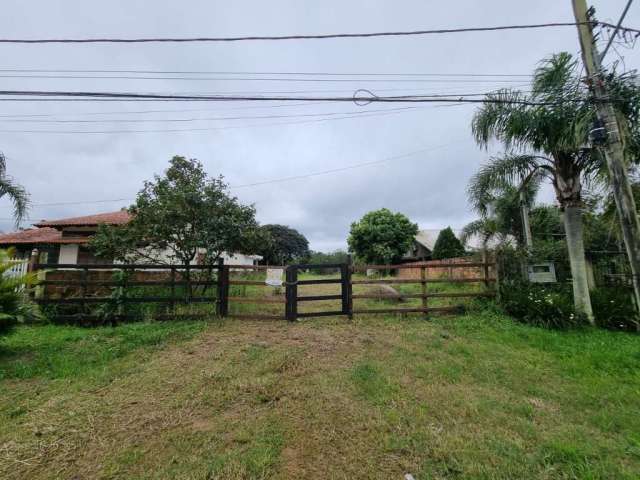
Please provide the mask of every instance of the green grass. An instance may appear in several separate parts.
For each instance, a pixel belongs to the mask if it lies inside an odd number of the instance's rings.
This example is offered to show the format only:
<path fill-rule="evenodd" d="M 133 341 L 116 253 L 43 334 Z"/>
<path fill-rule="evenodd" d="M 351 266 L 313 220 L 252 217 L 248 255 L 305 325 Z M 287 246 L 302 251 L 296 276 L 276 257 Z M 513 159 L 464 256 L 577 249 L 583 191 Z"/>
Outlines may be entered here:
<path fill-rule="evenodd" d="M 64 326 L 21 327 L 0 341 L 0 478 L 206 479 L 401 478 L 409 472 L 417 479 L 637 479 L 640 471 L 640 335 L 599 330 L 550 331 L 519 324 L 489 310 L 459 317 L 424 319 L 420 316 L 314 320 L 297 323 L 224 321 L 133 324 L 109 328 L 84 329 Z"/>
<path fill-rule="evenodd" d="M 189 338 L 204 328 L 204 322 L 164 322 L 162 323 L 137 323 L 125 324 L 116 328 L 108 327 L 91 328 L 71 327 L 62 327 L 53 325 L 33 326 L 25 326 L 17 329 L 15 333 L 6 337 L 0 337 L 0 379 L 27 379 L 41 377 L 51 379 L 84 376 L 102 372 L 113 361 L 139 349 L 149 350 L 162 347 L 168 343 Z"/>

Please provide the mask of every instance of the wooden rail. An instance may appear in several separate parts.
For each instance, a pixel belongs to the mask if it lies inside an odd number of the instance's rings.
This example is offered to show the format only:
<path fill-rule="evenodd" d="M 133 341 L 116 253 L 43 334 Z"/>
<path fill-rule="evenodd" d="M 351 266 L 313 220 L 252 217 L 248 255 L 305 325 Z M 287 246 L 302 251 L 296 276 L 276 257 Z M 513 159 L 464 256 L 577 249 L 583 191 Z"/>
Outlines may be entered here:
<path fill-rule="evenodd" d="M 263 271 L 271 267 L 263 266 L 229 265 L 221 261 L 214 265 L 112 264 L 36 264 L 35 268 L 51 272 L 59 271 L 74 278 L 43 278 L 36 301 L 43 305 L 76 305 L 80 307 L 80 315 L 87 319 L 98 318 L 90 311 L 93 305 L 110 304 L 117 306 L 117 319 L 134 318 L 128 305 L 149 303 L 166 305 L 173 313 L 178 304 L 213 304 L 217 315 L 223 317 L 263 319 L 285 319 L 292 321 L 302 318 L 343 315 L 351 318 L 355 314 L 397 314 L 420 313 L 425 315 L 461 312 L 462 305 L 434 306 L 428 300 L 492 297 L 496 291 L 497 273 L 493 262 L 442 263 L 395 265 L 352 265 L 350 260 L 342 264 L 299 264 L 285 267 L 284 295 L 266 296 L 246 296 L 244 291 L 239 295 L 235 289 L 230 293 L 231 287 L 266 287 L 265 281 L 248 278 L 231 278 L 232 272 Z M 353 286 L 380 285 L 412 285 L 419 285 L 419 292 L 391 294 L 383 293 L 353 293 Z M 372 270 L 398 271 L 404 269 L 420 269 L 419 278 L 353 278 L 353 272 Z M 469 278 L 428 278 L 428 269 L 456 269 L 477 267 L 479 275 Z M 484 290 L 475 292 L 430 292 L 428 286 L 433 283 L 470 284 L 484 284 Z M 377 308 L 354 306 L 354 301 L 367 300 L 399 300 L 418 299 L 418 305 Z M 299 270 L 330 268 L 338 270 L 340 277 L 326 278 L 298 279 Z M 299 286 L 340 285 L 340 293 L 299 295 Z M 299 303 L 336 302 L 320 311 L 298 311 Z M 264 305 L 259 314 L 230 311 L 230 305 Z M 145 295 L 130 289 L 146 287 L 167 287 L 166 292 Z M 284 315 L 273 314 L 264 308 L 269 305 L 284 305 Z M 171 318 L 172 313 L 158 313 L 158 318 Z M 91 278 L 110 273 L 114 274 L 114 278 Z M 209 287 L 213 287 L 210 297 L 204 294 Z M 59 318 L 78 318 L 78 315 L 65 315 Z M 490 276 L 491 267 L 495 273 L 495 278 Z M 122 272 L 118 278 L 116 272 Z"/>

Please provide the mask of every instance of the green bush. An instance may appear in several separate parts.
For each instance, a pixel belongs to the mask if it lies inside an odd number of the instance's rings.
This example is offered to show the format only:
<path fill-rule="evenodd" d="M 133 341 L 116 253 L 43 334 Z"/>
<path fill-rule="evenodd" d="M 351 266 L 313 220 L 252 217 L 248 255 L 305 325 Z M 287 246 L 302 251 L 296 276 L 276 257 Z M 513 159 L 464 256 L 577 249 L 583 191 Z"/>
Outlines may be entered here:
<path fill-rule="evenodd" d="M 19 276 L 9 276 L 5 274 L 14 266 L 12 259 L 14 255 L 14 249 L 0 250 L 0 334 L 7 333 L 16 323 L 33 321 L 40 319 L 40 313 L 37 306 L 32 302 L 28 296 L 28 289 L 37 282 L 37 277 L 32 273 Z"/>
<path fill-rule="evenodd" d="M 591 296 L 592 306 L 597 325 L 603 328 L 614 330 L 637 331 L 638 319 L 632 298 L 632 292 L 627 289 L 615 287 L 604 287 L 592 292 Z"/>
<path fill-rule="evenodd" d="M 567 284 L 552 284 L 548 285 L 532 284 L 523 282 L 510 282 L 501 286 L 501 306 L 507 313 L 522 322 L 547 328 L 565 329 L 585 325 L 587 320 L 577 317 L 573 305 L 571 286 Z M 598 327 L 614 330 L 637 331 L 638 319 L 633 302 L 630 291 L 625 289 L 609 287 L 601 287 L 591 292 L 591 300 L 596 323 Z"/>
<path fill-rule="evenodd" d="M 563 329 L 576 327 L 584 323 L 574 310 L 570 285 L 562 285 L 546 286 L 538 284 L 532 284 L 525 282 L 515 282 L 502 285 L 500 294 L 501 305 L 508 314 L 525 323 L 548 328 Z"/>

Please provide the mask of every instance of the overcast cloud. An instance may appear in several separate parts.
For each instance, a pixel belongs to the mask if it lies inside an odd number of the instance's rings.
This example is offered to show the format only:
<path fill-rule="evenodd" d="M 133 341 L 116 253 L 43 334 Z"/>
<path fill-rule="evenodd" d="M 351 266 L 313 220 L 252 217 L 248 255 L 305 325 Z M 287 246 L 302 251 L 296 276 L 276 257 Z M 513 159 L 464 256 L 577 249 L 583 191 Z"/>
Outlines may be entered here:
<path fill-rule="evenodd" d="M 422 228 L 459 227 L 474 218 L 466 203 L 465 187 L 469 177 L 490 154 L 475 147 L 468 124 L 476 106 L 423 106 L 391 114 L 313 122 L 312 118 L 130 123 L 34 123 L 5 118 L 10 114 L 50 114 L 54 117 L 19 117 L 23 120 L 190 119 L 217 116 L 250 116 L 330 113 L 399 108 L 377 104 L 361 107 L 348 103 L 278 107 L 254 104 L 91 102 L 0 102 L 0 130 L 154 130 L 208 128 L 212 130 L 188 132 L 90 134 L 0 133 L 0 148 L 8 159 L 8 171 L 30 191 L 34 204 L 133 198 L 144 180 L 163 170 L 174 153 L 200 159 L 211 175 L 223 174 L 232 186 L 305 174 L 393 157 L 419 150 L 430 150 L 385 163 L 331 174 L 265 185 L 232 189 L 242 201 L 255 203 L 260 222 L 288 224 L 306 234 L 315 250 L 343 248 L 350 223 L 369 210 L 385 207 L 405 213 Z M 154 1 L 112 0 L 103 2 L 2 0 L 2 38 L 73 37 L 231 36 L 357 32 L 574 21 L 570 0 L 500 1 L 296 1 Z M 575 28 L 392 38 L 210 44 L 75 45 L 0 45 L 1 69 L 298 72 L 326 72 L 530 74 L 540 59 L 557 51 L 579 52 Z M 218 80 L 17 79 L 0 72 L 1 89 L 79 90 L 143 92 L 273 92 L 308 91 L 350 95 L 360 87 L 387 94 L 386 89 L 425 93 L 482 92 L 508 85 L 491 79 L 485 82 L 438 81 L 398 82 L 298 82 Z M 32 207 L 31 221 L 115 210 L 129 203 L 121 201 L 112 203 Z M 599 20 L 616 21 L 627 0 L 595 0 Z M 11 231 L 10 204 L 0 199 L 0 230 Z M 640 65 L 638 49 L 621 51 L 629 70 Z M 633 5 L 625 24 L 640 27 L 640 4 Z M 302 122 L 297 124 L 254 126 L 278 122 Z M 166 112 L 132 114 L 142 110 L 162 110 Z M 522 86 L 522 80 L 507 78 L 513 85 Z M 97 115 L 93 112 L 120 112 L 112 115 Z M 548 190 L 542 200 L 553 200 Z"/>

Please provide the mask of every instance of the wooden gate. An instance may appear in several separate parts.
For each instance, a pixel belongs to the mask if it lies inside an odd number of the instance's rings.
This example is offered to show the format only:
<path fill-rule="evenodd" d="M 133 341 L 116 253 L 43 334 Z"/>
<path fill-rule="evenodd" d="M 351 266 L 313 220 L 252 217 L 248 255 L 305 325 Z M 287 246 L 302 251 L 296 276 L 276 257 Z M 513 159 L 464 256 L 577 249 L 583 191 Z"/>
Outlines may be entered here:
<path fill-rule="evenodd" d="M 286 305 L 285 316 L 288 321 L 295 321 L 299 318 L 345 315 L 352 319 L 351 288 L 351 273 L 352 271 L 350 263 L 342 263 L 340 264 L 300 264 L 288 266 L 286 272 Z M 341 284 L 341 294 L 323 295 L 312 295 L 298 296 L 298 286 L 307 285 L 324 285 L 327 284 Z M 298 312 L 298 303 L 303 302 L 326 301 L 329 300 L 341 300 L 341 310 L 331 310 L 308 312 Z M 299 270 L 317 269 L 338 269 L 341 278 L 298 280 L 298 274 Z"/>

